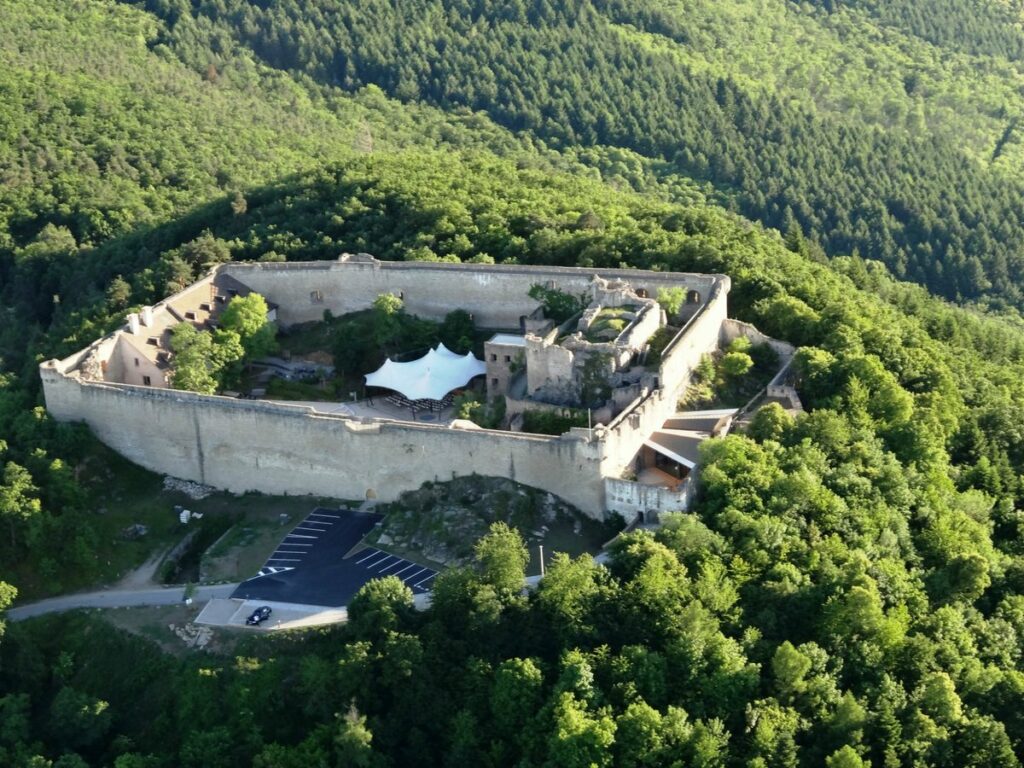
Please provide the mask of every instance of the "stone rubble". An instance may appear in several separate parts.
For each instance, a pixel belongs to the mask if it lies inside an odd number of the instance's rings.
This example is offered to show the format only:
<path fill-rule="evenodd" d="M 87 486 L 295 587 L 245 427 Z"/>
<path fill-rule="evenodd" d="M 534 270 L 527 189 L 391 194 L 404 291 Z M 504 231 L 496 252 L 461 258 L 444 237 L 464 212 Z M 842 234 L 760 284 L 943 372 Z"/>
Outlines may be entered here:
<path fill-rule="evenodd" d="M 215 489 L 211 487 L 194 482 L 168 476 L 164 476 L 163 487 L 165 491 L 175 491 L 183 493 L 193 500 L 201 500 L 215 493 Z"/>
<path fill-rule="evenodd" d="M 188 647 L 202 650 L 209 644 L 213 637 L 213 631 L 210 627 L 198 626 L 190 622 L 180 626 L 173 624 L 168 625 L 169 630 L 185 642 Z"/>

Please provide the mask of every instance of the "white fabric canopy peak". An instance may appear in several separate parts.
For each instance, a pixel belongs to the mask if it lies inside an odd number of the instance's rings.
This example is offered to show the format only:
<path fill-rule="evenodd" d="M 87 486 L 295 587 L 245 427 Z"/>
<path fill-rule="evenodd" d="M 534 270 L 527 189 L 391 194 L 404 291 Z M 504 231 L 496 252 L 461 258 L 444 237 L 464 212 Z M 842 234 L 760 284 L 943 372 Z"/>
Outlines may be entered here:
<path fill-rule="evenodd" d="M 388 358 L 378 371 L 365 375 L 367 385 L 396 391 L 410 400 L 428 399 L 441 400 L 452 390 L 464 386 L 474 377 L 486 373 L 486 365 L 471 353 L 460 355 L 440 344 L 423 357 L 409 362 L 395 362 Z"/>

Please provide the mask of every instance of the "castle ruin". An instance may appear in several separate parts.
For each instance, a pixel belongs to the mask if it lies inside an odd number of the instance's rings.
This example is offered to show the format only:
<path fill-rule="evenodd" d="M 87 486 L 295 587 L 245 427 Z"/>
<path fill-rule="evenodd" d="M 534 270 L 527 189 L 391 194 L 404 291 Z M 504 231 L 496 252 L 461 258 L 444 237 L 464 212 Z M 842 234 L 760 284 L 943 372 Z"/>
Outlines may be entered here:
<path fill-rule="evenodd" d="M 63 360 L 47 360 L 40 367 L 47 409 L 58 420 L 86 422 L 103 442 L 131 460 L 151 470 L 237 492 L 251 491 L 389 500 L 426 482 L 473 474 L 504 477 L 554 493 L 596 518 L 615 510 L 629 519 L 645 511 L 686 508 L 693 490 L 693 482 L 646 484 L 633 479 L 653 454 L 689 461 L 658 442 L 657 434 L 670 433 L 678 402 L 702 356 L 745 329 L 727 318 L 728 276 L 634 270 L 379 261 L 362 253 L 332 261 L 300 263 L 227 263 L 174 296 L 129 316 L 127 325 Z M 367 309 L 384 292 L 401 297 L 408 313 L 437 321 L 456 308 L 470 312 L 477 327 L 496 331 L 485 347 L 487 396 L 506 396 L 511 418 L 521 411 L 553 405 L 591 406 L 584 391 L 589 376 L 607 384 L 588 428 L 575 427 L 558 437 L 479 428 L 461 420 L 448 424 L 327 413 L 288 402 L 197 394 L 169 388 L 167 337 L 175 322 L 212 323 L 223 302 L 251 291 L 266 297 L 273 318 L 283 327 Z M 686 302 L 656 366 L 644 363 L 649 339 L 668 322 L 655 297 L 661 288 L 685 290 Z M 545 319 L 530 291 L 536 285 L 581 297 L 582 311 L 558 326 Z"/>

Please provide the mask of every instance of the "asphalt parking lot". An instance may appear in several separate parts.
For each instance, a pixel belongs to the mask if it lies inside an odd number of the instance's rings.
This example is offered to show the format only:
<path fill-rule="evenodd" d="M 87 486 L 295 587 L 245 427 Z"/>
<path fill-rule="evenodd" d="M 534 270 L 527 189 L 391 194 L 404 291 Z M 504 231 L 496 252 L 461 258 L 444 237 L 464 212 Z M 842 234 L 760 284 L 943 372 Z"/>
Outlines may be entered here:
<path fill-rule="evenodd" d="M 429 591 L 431 583 L 438 573 L 433 570 L 391 554 L 371 547 L 361 551 L 354 556 L 357 565 L 362 567 L 373 578 L 391 575 L 396 576 L 411 588 L 415 594 Z"/>
<path fill-rule="evenodd" d="M 429 591 L 435 571 L 375 548 L 366 548 L 349 557 L 345 557 L 384 517 L 378 514 L 358 511 L 316 508 L 287 535 L 255 577 L 244 582 L 232 594 L 233 598 L 336 607 L 345 605 L 364 584 L 372 579 L 395 574 L 417 594 Z"/>

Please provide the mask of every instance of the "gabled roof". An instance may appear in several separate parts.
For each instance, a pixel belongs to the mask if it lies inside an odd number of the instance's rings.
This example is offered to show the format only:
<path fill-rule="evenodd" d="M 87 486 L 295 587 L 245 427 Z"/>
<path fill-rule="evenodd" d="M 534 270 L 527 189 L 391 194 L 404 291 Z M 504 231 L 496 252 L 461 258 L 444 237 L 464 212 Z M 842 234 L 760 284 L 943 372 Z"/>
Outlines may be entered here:
<path fill-rule="evenodd" d="M 217 317 L 234 296 L 246 296 L 253 292 L 249 287 L 232 276 L 218 272 L 211 280 L 202 280 L 151 307 L 151 319 L 148 325 L 141 324 L 138 333 L 132 333 L 129 328 L 123 331 L 122 337 L 136 352 L 161 368 L 169 367 L 171 328 L 183 322 L 189 322 L 200 328 L 214 326 Z M 268 302 L 268 309 L 273 309 L 277 306 Z"/>

